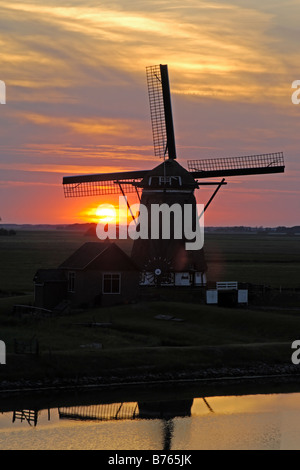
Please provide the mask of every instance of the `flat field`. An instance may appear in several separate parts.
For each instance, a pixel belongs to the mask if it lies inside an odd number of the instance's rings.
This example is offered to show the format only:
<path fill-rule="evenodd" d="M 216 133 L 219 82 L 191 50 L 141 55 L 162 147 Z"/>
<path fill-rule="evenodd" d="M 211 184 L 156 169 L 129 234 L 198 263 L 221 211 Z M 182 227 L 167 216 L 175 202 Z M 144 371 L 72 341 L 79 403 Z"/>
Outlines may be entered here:
<path fill-rule="evenodd" d="M 208 274 L 208 278 L 214 281 L 223 281 L 232 280 L 280 288 L 300 288 L 300 236 L 273 235 L 258 234 L 209 234 L 205 236 L 205 250 L 209 267 Z"/>

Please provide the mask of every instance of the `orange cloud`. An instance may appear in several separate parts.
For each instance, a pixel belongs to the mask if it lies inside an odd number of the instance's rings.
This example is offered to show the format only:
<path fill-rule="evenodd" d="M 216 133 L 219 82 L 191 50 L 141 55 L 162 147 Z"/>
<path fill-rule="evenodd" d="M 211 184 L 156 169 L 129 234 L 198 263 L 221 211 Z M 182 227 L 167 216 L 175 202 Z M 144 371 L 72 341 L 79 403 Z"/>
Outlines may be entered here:
<path fill-rule="evenodd" d="M 108 135 L 119 135 L 129 131 L 131 127 L 127 121 L 119 119 L 99 118 L 84 118 L 77 120 L 70 117 L 55 117 L 34 113 L 27 113 L 22 116 L 25 119 L 39 125 L 45 125 L 57 127 L 64 126 L 76 132 L 86 134 L 95 134 L 99 135 L 103 134 Z"/>
<path fill-rule="evenodd" d="M 109 67 L 140 77 L 145 66 L 160 61 L 168 63 L 175 78 L 172 83 L 174 93 L 202 96 L 214 96 L 221 100 L 249 100 L 257 102 L 272 101 L 276 98 L 280 103 L 285 98 L 291 70 L 296 70 L 298 52 L 292 48 L 288 54 L 279 47 L 278 30 L 273 26 L 284 20 L 288 28 L 290 18 L 284 18 L 279 6 L 274 6 L 274 11 L 264 9 L 255 1 L 249 6 L 218 2 L 212 4 L 206 1 L 197 4 L 189 2 L 183 4 L 177 0 L 171 5 L 161 2 L 159 9 L 143 8 L 143 4 L 126 9 L 122 2 L 99 7 L 82 4 L 63 6 L 57 2 L 47 5 L 29 1 L 17 2 L 2 2 L 1 8 L 2 16 L 11 21 L 19 13 L 28 22 L 38 22 L 45 26 L 42 32 L 36 33 L 36 41 L 17 33 L 8 38 L 0 35 L 0 39 L 7 44 L 3 50 L 5 65 L 13 82 L 30 88 L 55 86 L 59 89 L 74 84 L 81 84 L 84 76 L 83 68 L 77 66 L 80 60 L 84 66 L 97 70 L 101 67 Z M 49 36 L 54 29 L 61 42 L 62 49 L 58 49 Z M 17 68 L 21 65 L 27 75 L 18 78 Z M 37 71 L 29 77 L 28 64 Z M 95 84 L 98 79 L 93 75 L 88 78 Z M 116 74 L 114 80 L 121 80 Z"/>

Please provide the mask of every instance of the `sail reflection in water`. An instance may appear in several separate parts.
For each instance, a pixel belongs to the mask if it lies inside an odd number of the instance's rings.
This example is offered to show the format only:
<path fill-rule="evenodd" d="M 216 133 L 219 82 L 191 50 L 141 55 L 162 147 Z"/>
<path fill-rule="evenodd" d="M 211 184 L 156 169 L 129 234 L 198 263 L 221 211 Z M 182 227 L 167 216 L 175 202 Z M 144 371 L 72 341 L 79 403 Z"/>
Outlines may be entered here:
<path fill-rule="evenodd" d="M 102 421 L 111 420 L 134 419 L 138 417 L 138 403 L 113 403 L 111 404 L 105 404 L 86 406 L 79 406 L 59 408 L 58 410 L 60 419 L 87 420 L 95 420 Z"/>
<path fill-rule="evenodd" d="M 172 446 L 172 438 L 174 430 L 174 424 L 173 419 L 176 417 L 190 417 L 193 400 L 189 400 L 158 402 L 126 403 L 117 403 L 97 405 L 87 406 L 80 406 L 59 408 L 59 419 L 81 420 L 84 421 L 89 420 L 108 421 L 112 420 L 145 419 L 161 419 L 164 421 L 163 428 L 163 450 L 170 450 Z"/>
<path fill-rule="evenodd" d="M 58 409 L 60 419 L 89 420 L 97 420 L 101 421 L 110 420 L 135 419 L 169 419 L 180 416 L 191 416 L 191 408 L 194 400 L 183 400 L 181 401 L 155 402 L 144 402 L 140 403 L 136 402 L 128 403 L 115 403 L 86 406 L 63 407 Z"/>

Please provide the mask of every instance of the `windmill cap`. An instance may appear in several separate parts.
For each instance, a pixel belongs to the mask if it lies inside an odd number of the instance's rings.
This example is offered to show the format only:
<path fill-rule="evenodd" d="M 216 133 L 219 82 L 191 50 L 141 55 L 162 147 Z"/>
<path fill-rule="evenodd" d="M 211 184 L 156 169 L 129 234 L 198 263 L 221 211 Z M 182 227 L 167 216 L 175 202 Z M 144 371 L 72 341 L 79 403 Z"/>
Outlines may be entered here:
<path fill-rule="evenodd" d="M 175 160 L 171 159 L 168 159 L 150 171 L 146 175 L 138 185 L 143 188 L 164 187 L 178 187 L 178 189 L 183 189 L 187 188 L 191 189 L 199 187 L 192 175 Z"/>

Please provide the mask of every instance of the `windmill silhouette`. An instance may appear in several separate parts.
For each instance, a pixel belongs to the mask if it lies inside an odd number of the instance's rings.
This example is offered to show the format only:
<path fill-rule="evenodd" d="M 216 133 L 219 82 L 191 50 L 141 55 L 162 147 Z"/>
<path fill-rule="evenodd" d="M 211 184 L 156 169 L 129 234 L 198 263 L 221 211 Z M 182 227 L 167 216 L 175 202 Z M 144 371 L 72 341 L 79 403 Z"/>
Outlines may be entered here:
<path fill-rule="evenodd" d="M 135 192 L 138 196 L 140 203 L 150 209 L 153 204 L 166 204 L 170 207 L 174 204 L 178 204 L 182 207 L 186 204 L 192 204 L 194 215 L 193 226 L 197 224 L 195 190 L 203 186 L 217 186 L 204 207 L 205 212 L 221 187 L 226 184 L 225 178 L 231 176 L 269 174 L 285 172 L 283 152 L 247 156 L 188 161 L 188 169 L 183 168 L 177 161 L 168 70 L 167 65 L 147 66 L 146 70 L 155 156 L 162 158 L 163 162 L 151 170 L 142 170 L 95 174 L 91 175 L 68 176 L 63 178 L 63 184 L 65 197 L 75 197 L 118 194 L 125 196 L 129 208 L 126 194 Z M 154 240 L 150 237 L 146 239 L 139 238 L 134 241 L 131 256 L 141 270 L 141 285 L 183 285 L 204 286 L 206 282 L 206 274 L 207 268 L 203 249 L 197 250 L 186 250 L 185 245 L 186 240 L 183 234 L 182 239 L 176 239 L 173 232 L 170 232 L 170 239 L 166 240 L 161 237 Z M 209 178 L 223 178 L 218 181 L 205 181 Z"/>

